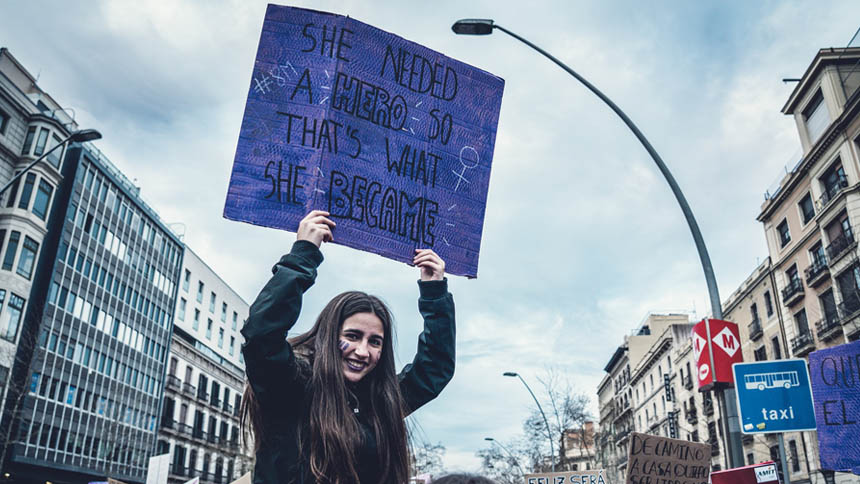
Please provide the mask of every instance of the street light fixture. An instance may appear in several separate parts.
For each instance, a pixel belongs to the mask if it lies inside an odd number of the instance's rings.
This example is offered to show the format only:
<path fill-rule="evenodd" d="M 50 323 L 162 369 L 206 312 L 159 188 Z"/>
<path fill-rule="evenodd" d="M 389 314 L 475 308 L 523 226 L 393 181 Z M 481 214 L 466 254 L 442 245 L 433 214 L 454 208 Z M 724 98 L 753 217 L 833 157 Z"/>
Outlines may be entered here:
<path fill-rule="evenodd" d="M 518 460 L 508 448 L 493 438 L 491 437 L 485 437 L 484 440 L 496 444 L 504 450 L 510 456 L 514 463 L 520 471 L 521 475 L 525 476 L 525 473 Z"/>
<path fill-rule="evenodd" d="M 537 398 L 525 380 L 516 372 L 504 372 L 502 376 L 511 377 L 517 377 L 523 384 L 531 395 L 539 410 L 544 420 L 550 444 L 552 469 L 552 472 L 555 472 L 555 465 L 554 442 L 548 421 L 544 412 Z"/>
<path fill-rule="evenodd" d="M 452 30 L 459 35 L 489 35 L 496 29 L 500 30 L 520 41 L 542 54 L 570 74 L 595 94 L 617 114 L 634 134 L 652 158 L 673 192 L 691 231 L 704 273 L 708 290 L 713 317 L 722 320 L 722 308 L 714 272 L 706 246 L 697 223 L 682 191 L 662 159 L 644 135 L 627 115 L 612 101 L 592 84 L 568 66 L 538 46 L 489 19 L 462 19 L 452 24 Z M 739 421 L 733 388 L 726 391 L 719 389 L 716 396 L 725 415 L 724 425 L 728 451 L 728 464 L 735 467 L 743 465 L 743 449 L 740 437 Z"/>
<path fill-rule="evenodd" d="M 91 129 L 82 129 L 74 132 L 64 140 L 54 146 L 35 160 L 26 166 L 23 170 L 18 173 L 5 185 L 0 190 L 0 196 L 18 181 L 22 176 L 28 172 L 37 164 L 44 159 L 55 150 L 71 142 L 84 142 L 96 140 L 103 137 L 97 130 Z"/>

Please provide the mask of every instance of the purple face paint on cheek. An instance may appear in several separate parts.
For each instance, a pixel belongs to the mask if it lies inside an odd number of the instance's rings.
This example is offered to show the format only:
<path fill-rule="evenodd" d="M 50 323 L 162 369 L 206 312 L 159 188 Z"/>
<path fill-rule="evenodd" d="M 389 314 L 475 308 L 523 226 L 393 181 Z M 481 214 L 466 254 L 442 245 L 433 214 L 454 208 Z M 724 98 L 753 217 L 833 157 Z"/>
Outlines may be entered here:
<path fill-rule="evenodd" d="M 349 347 L 349 343 L 341 340 L 338 345 L 339 349 L 343 352 L 345 352 Z"/>

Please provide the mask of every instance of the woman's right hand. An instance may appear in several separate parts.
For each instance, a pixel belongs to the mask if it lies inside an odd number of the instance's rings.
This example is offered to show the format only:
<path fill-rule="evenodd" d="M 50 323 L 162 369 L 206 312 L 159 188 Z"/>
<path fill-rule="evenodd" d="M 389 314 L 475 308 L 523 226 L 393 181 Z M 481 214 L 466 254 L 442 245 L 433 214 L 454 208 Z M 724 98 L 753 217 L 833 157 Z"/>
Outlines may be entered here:
<path fill-rule="evenodd" d="M 314 244 L 319 248 L 323 242 L 328 242 L 333 241 L 332 231 L 335 227 L 336 223 L 328 218 L 329 213 L 321 210 L 313 210 L 306 215 L 299 225 L 297 233 L 297 240 L 305 240 Z"/>

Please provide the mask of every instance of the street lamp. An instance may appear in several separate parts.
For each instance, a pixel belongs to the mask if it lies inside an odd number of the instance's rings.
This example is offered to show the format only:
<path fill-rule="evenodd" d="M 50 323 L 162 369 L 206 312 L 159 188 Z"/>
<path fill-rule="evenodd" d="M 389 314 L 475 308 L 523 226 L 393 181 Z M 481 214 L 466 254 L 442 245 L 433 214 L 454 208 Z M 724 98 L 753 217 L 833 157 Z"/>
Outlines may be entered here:
<path fill-rule="evenodd" d="M 0 189 L 0 195 L 1 195 L 21 178 L 26 173 L 55 150 L 70 142 L 84 142 L 96 140 L 102 138 L 102 136 L 97 130 L 91 129 L 82 129 L 74 132 L 68 137 L 50 149 L 28 165 L 21 171 L 14 176 L 9 182 Z"/>
<path fill-rule="evenodd" d="M 707 285 L 713 316 L 717 319 L 722 319 L 722 312 L 718 289 L 713 269 L 706 246 L 697 223 L 682 191 L 662 159 L 644 135 L 627 115 L 613 102 L 593 85 L 565 64 L 533 43 L 495 23 L 490 19 L 462 19 L 452 24 L 452 30 L 459 35 L 490 35 L 496 28 L 522 42 L 545 56 L 578 80 L 602 100 L 617 114 L 634 134 L 652 158 L 669 185 L 681 209 L 690 229 L 701 262 Z M 729 464 L 735 467 L 743 465 L 743 448 L 741 443 L 739 423 L 733 388 L 727 391 L 717 390 L 717 398 L 726 416 L 724 424 L 728 450 Z"/>
<path fill-rule="evenodd" d="M 504 372 L 502 376 L 511 377 L 517 377 L 523 384 L 531 395 L 541 414 L 545 423 L 550 444 L 552 469 L 552 472 L 555 472 L 555 465 L 554 442 L 548 421 L 544 412 L 537 398 L 529 386 L 519 374 L 515 372 Z"/>
<path fill-rule="evenodd" d="M 493 438 L 491 437 L 485 437 L 484 440 L 496 444 L 504 450 L 512 459 L 519 470 L 523 476 L 526 474 L 520 465 L 517 458 L 513 454 L 508 448 Z"/>

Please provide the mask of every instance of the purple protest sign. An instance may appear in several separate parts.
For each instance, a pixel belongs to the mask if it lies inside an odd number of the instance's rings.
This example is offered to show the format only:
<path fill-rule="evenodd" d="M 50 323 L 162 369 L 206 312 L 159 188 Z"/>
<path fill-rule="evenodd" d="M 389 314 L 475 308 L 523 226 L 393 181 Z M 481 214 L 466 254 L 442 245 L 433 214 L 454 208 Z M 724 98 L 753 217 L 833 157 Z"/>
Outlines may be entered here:
<path fill-rule="evenodd" d="M 815 409 L 821 468 L 829 470 L 860 473 L 860 340 L 810 353 L 809 358 L 811 382 Z"/>
<path fill-rule="evenodd" d="M 334 242 L 401 261 L 411 262 L 415 248 L 433 248 L 446 262 L 446 273 L 476 277 L 492 158 L 504 81 L 498 77 L 351 18 L 317 11 L 269 5 L 265 16 L 224 210 L 227 219 L 294 231 L 305 214 L 312 209 L 328 210 L 337 223 Z"/>

